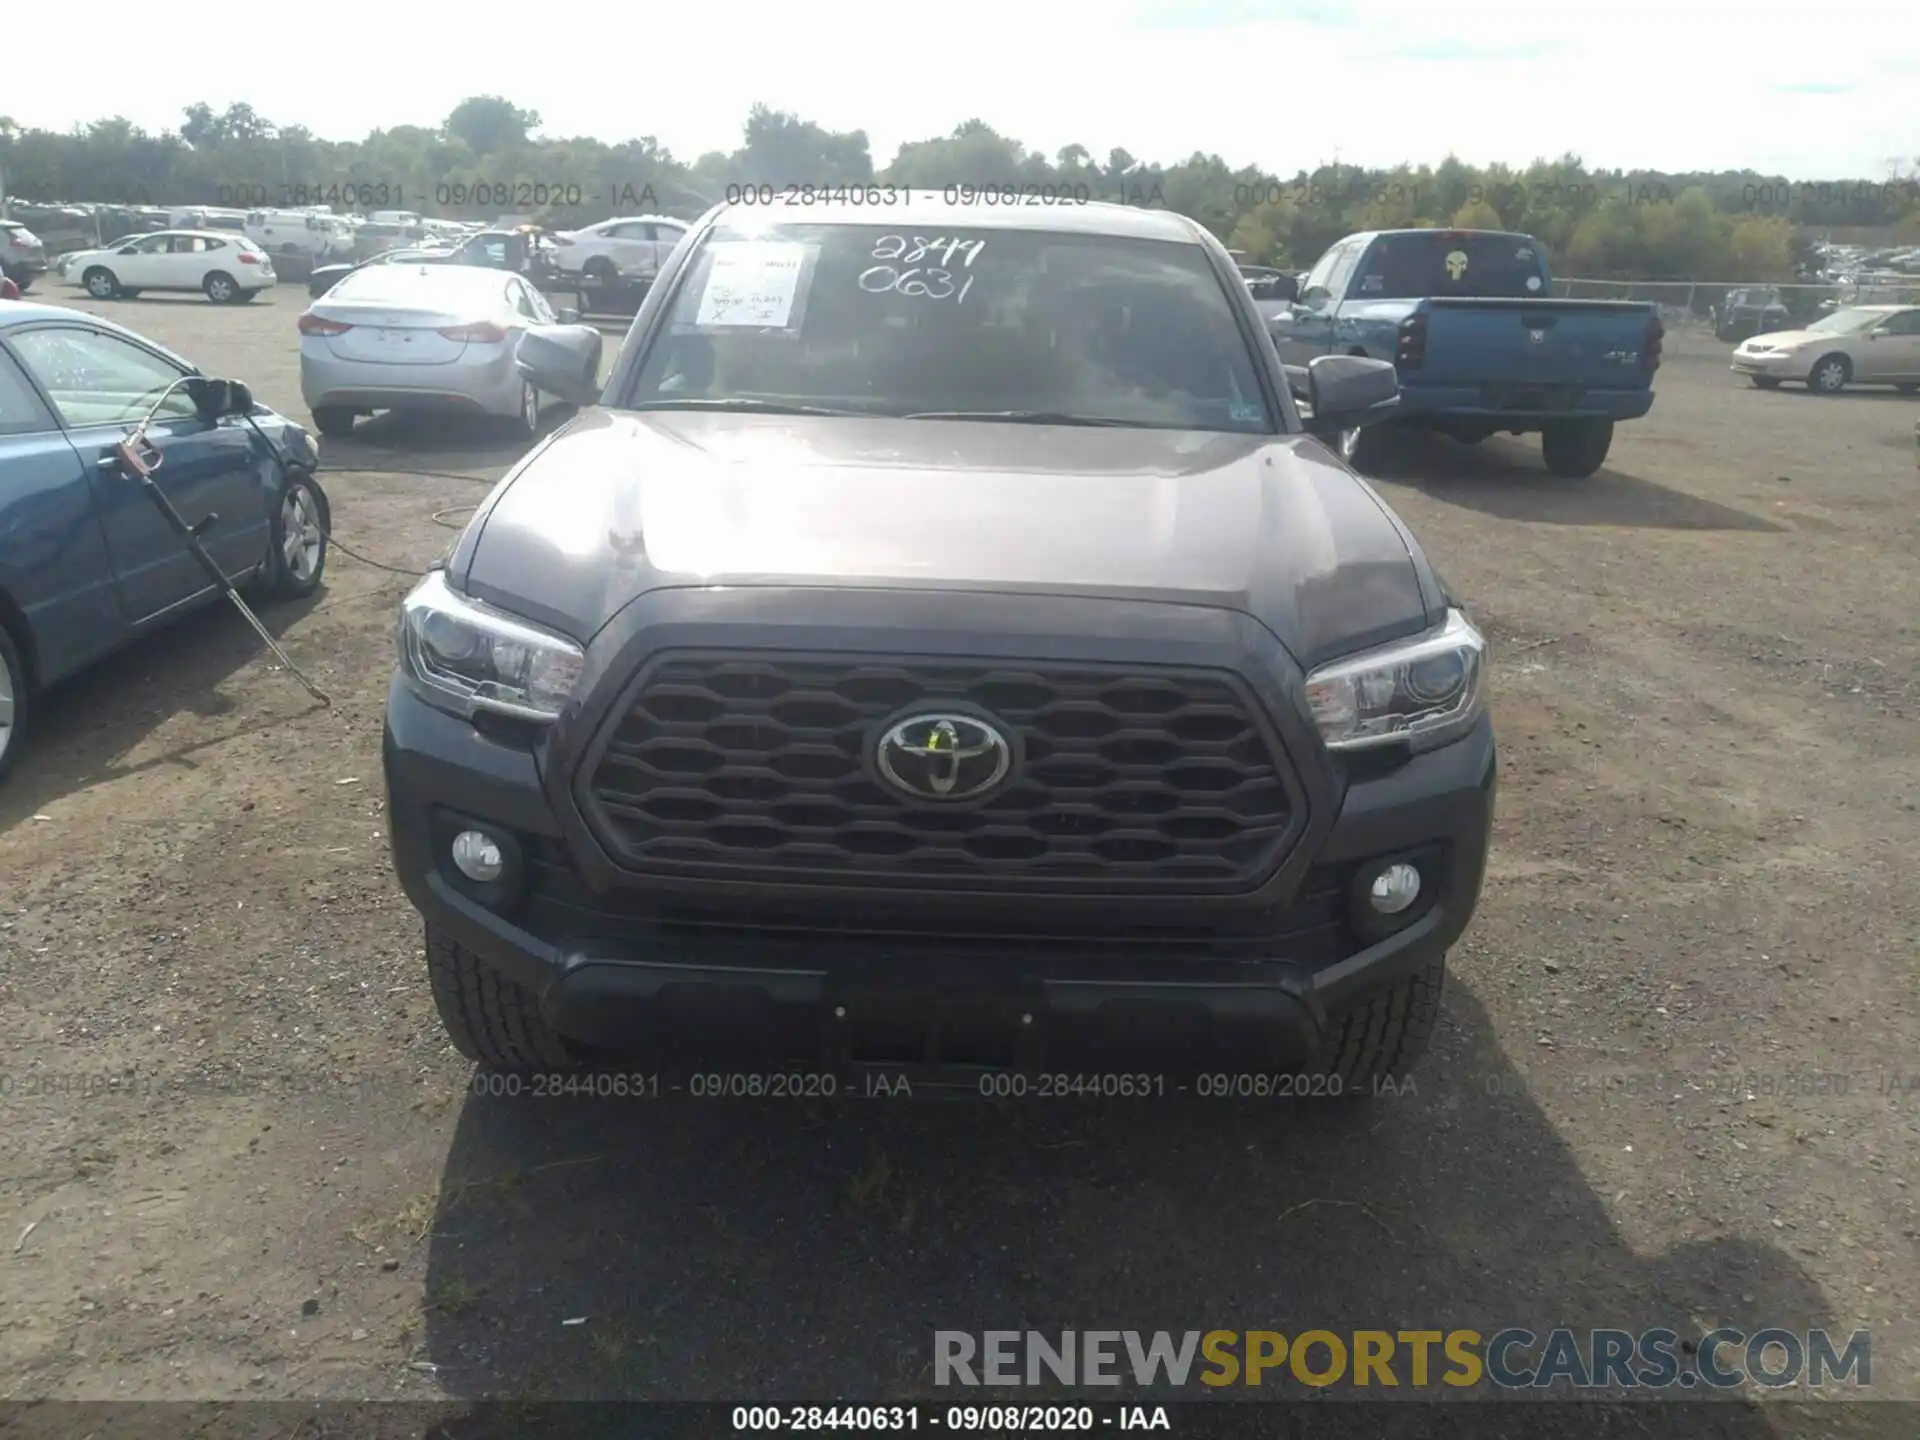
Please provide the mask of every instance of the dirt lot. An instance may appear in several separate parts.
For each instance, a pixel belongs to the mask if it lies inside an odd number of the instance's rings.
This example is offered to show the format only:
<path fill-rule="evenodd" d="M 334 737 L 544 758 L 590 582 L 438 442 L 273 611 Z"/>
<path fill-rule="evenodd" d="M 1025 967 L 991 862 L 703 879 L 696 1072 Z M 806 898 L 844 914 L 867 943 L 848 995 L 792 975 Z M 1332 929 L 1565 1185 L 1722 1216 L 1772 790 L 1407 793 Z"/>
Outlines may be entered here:
<path fill-rule="evenodd" d="M 323 595 L 274 622 L 337 703 L 318 709 L 224 606 L 50 698 L 36 743 L 0 800 L 0 1032 L 8 1035 L 0 1190 L 0 1397 L 929 1397 L 933 1329 L 1645 1326 L 1872 1330 L 1874 1392 L 1920 1400 L 1920 1216 L 1916 1216 L 1920 905 L 1908 878 L 1920 825 L 1920 529 L 1911 399 L 1753 392 L 1730 379 L 1723 346 L 1674 338 L 1652 417 L 1622 430 L 1610 467 L 1586 484 L 1551 480 L 1530 441 L 1432 447 L 1412 475 L 1383 485 L 1491 633 L 1504 774 L 1495 863 L 1416 1093 L 1339 1115 L 1323 1108 L 982 1105 L 532 1101 L 475 1097 L 431 1010 L 415 918 L 388 875 L 378 748 L 395 604 L 409 582 L 334 552 Z M 300 414 L 293 322 L 304 297 L 291 289 L 250 308 L 158 299 L 98 307 Z M 392 473 L 327 478 L 339 537 L 368 556 L 420 569 L 453 538 L 433 513 L 479 499 L 479 485 Z M 328 463 L 500 474 L 513 447 L 396 431 L 326 446 Z M 1723 1410 L 1737 1435 L 1823 1434 L 1859 1413 Z"/>

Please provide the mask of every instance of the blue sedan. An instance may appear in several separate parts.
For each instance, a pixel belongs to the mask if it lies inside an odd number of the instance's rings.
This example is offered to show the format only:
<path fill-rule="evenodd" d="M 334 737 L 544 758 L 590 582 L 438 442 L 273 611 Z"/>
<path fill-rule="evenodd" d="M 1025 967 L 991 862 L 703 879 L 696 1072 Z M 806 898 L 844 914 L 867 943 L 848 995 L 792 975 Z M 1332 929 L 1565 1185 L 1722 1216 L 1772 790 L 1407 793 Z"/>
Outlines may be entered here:
<path fill-rule="evenodd" d="M 221 594 L 139 484 L 123 475 L 113 449 L 174 381 L 201 372 L 190 362 L 122 326 L 63 307 L 0 301 L 0 780 L 19 753 L 34 694 Z M 298 598 L 317 590 L 324 570 L 330 521 L 326 497 L 314 479 L 318 449 L 307 431 L 260 405 L 251 418 L 292 461 L 285 474 L 259 434 L 238 414 L 207 420 L 183 388 L 164 401 L 146 434 L 164 458 L 152 477 L 228 577 L 275 598 Z"/>

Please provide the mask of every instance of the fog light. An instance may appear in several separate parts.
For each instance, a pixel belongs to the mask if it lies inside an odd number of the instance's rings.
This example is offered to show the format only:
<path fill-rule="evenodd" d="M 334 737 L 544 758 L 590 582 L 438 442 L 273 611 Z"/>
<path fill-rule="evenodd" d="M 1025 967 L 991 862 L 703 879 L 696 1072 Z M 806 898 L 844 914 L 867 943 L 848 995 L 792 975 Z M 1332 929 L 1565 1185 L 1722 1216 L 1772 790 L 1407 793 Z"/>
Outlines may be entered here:
<path fill-rule="evenodd" d="M 451 845 L 451 854 L 454 864 L 464 876 L 477 883 L 490 883 L 500 878 L 505 868 L 505 858 L 499 843 L 491 836 L 478 830 L 465 830 L 456 835 Z"/>
<path fill-rule="evenodd" d="M 1384 915 L 1396 915 L 1405 911 L 1419 896 L 1422 884 L 1421 874 L 1413 865 L 1397 863 L 1385 867 L 1371 884 L 1370 902 L 1374 910 Z"/>

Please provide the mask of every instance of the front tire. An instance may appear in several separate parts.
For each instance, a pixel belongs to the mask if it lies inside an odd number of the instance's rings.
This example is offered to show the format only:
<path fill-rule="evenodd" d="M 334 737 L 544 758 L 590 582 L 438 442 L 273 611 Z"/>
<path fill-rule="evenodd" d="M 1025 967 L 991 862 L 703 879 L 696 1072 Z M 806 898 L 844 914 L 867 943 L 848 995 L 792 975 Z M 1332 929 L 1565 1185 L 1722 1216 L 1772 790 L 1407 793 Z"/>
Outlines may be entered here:
<path fill-rule="evenodd" d="M 1751 385 L 1755 388 L 1762 390 L 1772 390 L 1777 388 L 1781 382 L 1777 377 L 1754 375 L 1749 377 Z"/>
<path fill-rule="evenodd" d="M 235 280 L 224 272 L 215 272 L 205 277 L 202 288 L 210 301 L 216 304 L 225 304 L 233 302 L 240 289 Z"/>
<path fill-rule="evenodd" d="M 0 623 L 0 783 L 4 781 L 22 747 L 28 716 L 28 677 L 15 642 L 5 626 Z"/>
<path fill-rule="evenodd" d="M 1832 354 L 1819 359 L 1811 369 L 1806 383 L 1810 392 L 1823 395 L 1839 394 L 1852 379 L 1851 361 L 1843 354 Z"/>
<path fill-rule="evenodd" d="M 82 276 L 82 283 L 88 294 L 97 300 L 107 300 L 115 298 L 121 293 L 117 277 L 108 268 L 95 266 L 88 269 Z"/>
<path fill-rule="evenodd" d="M 330 514 L 327 500 L 309 472 L 297 469 L 290 471 L 277 500 L 270 523 L 269 552 L 260 587 L 266 596 L 277 601 L 299 600 L 314 593 L 321 585 L 327 557 Z"/>
<path fill-rule="evenodd" d="M 1443 954 L 1408 976 L 1372 994 L 1355 1007 L 1332 1017 L 1323 1073 L 1339 1079 L 1338 1095 L 1365 1099 L 1406 1076 L 1426 1052 L 1439 1015 L 1447 962 Z"/>
<path fill-rule="evenodd" d="M 587 1062 L 586 1049 L 566 1039 L 546 1023 L 534 994 L 496 972 L 471 951 L 427 927 L 426 952 L 432 994 L 448 1038 L 462 1055 L 488 1069 L 509 1072 L 582 1068 Z"/>
<path fill-rule="evenodd" d="M 1580 419 L 1549 422 L 1542 431 L 1543 458 L 1550 473 L 1563 478 L 1581 479 L 1590 477 L 1602 466 L 1609 452 L 1614 431 L 1614 422 L 1610 419 Z"/>
<path fill-rule="evenodd" d="M 313 410 L 312 414 L 316 427 L 324 438 L 345 438 L 352 434 L 357 413 L 350 408 L 322 407 Z"/>

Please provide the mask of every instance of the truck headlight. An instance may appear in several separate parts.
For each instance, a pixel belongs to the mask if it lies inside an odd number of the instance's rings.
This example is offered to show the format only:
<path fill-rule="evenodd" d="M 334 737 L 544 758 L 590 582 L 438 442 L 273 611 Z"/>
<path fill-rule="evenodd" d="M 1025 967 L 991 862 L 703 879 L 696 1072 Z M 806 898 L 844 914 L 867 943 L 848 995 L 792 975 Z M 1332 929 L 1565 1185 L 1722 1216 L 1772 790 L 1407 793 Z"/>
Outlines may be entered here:
<path fill-rule="evenodd" d="M 444 571 L 434 570 L 407 597 L 402 605 L 399 639 L 403 669 L 426 700 L 467 717 L 479 709 L 538 722 L 550 720 L 559 714 L 584 669 L 584 650 L 574 642 L 486 604 L 456 594 L 446 582 Z"/>
<path fill-rule="evenodd" d="M 1445 624 L 1423 636 L 1333 662 L 1309 674 L 1305 689 L 1312 714 L 1330 750 L 1347 751 L 1392 743 L 1407 743 L 1420 751 L 1447 743 L 1472 726 L 1484 709 L 1484 638 L 1460 610 L 1449 610 Z"/>

